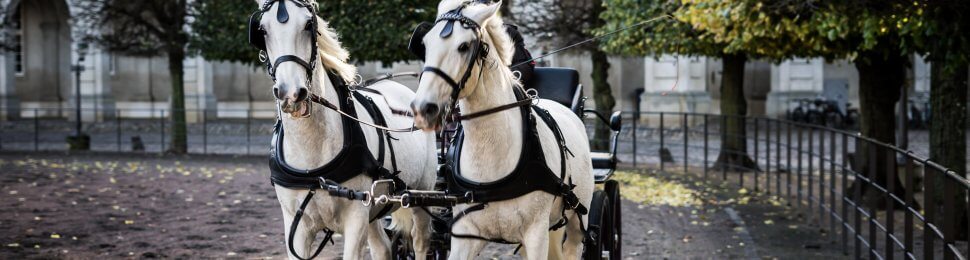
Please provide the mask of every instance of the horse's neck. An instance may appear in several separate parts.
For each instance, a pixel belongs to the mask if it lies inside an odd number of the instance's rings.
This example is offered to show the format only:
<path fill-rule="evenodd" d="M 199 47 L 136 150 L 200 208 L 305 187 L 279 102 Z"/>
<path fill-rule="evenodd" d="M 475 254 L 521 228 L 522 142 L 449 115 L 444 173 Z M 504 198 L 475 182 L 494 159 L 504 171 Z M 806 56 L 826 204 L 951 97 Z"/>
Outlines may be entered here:
<path fill-rule="evenodd" d="M 312 104 L 312 117 L 297 119 L 291 118 L 287 115 L 281 115 L 285 132 L 283 143 L 283 149 L 286 163 L 294 167 L 306 169 L 319 167 L 331 161 L 340 152 L 343 145 L 343 127 L 342 120 L 339 114 L 318 104 Z M 315 72 L 312 91 L 334 104 L 341 104 L 339 99 L 326 71 L 319 66 Z"/>
<path fill-rule="evenodd" d="M 520 108 L 515 108 L 463 122 L 464 142 L 462 146 L 461 173 L 464 177 L 474 181 L 485 182 L 494 181 L 506 176 L 514 169 L 521 155 L 523 139 L 523 122 Z M 461 110 L 470 113 L 484 110 L 511 103 L 516 101 L 513 91 L 509 86 L 492 86 L 487 90 L 483 90 L 479 87 L 476 93 L 465 99 L 461 104 Z"/>

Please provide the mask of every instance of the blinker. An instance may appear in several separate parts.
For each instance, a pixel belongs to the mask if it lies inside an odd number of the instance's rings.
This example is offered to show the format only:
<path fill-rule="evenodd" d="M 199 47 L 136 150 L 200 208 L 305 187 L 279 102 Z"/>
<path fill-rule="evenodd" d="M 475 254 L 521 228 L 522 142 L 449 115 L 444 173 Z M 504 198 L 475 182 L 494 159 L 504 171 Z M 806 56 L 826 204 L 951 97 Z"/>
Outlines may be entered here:
<path fill-rule="evenodd" d="M 288 12 L 286 8 L 285 1 L 286 0 L 280 0 L 279 3 L 277 15 L 277 20 L 281 23 L 287 23 L 289 18 Z"/>
<path fill-rule="evenodd" d="M 455 20 L 447 20 L 446 23 L 439 36 L 442 38 L 449 38 L 453 33 L 454 26 Z"/>

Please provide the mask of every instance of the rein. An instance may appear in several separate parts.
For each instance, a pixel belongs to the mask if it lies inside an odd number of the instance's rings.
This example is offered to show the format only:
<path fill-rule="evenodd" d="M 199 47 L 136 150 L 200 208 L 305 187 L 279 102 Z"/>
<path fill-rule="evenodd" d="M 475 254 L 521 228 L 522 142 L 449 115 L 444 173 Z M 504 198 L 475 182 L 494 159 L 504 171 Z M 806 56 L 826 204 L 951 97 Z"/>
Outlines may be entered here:
<path fill-rule="evenodd" d="M 342 116 L 357 122 L 368 126 L 377 129 L 389 132 L 395 132 L 402 133 L 413 132 L 419 130 L 418 128 L 414 127 L 398 129 L 393 129 L 385 127 L 364 121 L 345 112 L 338 107 L 338 106 L 315 94 L 310 94 L 308 98 L 309 101 L 322 105 L 327 108 L 336 112 Z"/>

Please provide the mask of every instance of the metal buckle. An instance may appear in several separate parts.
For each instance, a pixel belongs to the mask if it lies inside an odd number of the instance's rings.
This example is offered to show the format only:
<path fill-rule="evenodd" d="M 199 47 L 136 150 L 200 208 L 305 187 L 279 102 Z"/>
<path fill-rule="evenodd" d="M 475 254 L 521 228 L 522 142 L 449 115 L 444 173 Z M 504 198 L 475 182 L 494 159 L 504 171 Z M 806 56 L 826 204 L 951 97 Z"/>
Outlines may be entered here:
<path fill-rule="evenodd" d="M 268 60 L 268 56 L 265 50 L 260 50 L 259 55 L 258 53 L 258 58 L 260 62 L 266 63 Z"/>
<path fill-rule="evenodd" d="M 369 193 L 374 204 L 386 204 L 392 201 L 400 201 L 388 196 L 388 194 L 381 194 L 379 197 L 373 198 L 377 193 L 377 189 L 378 185 L 384 184 L 388 184 L 389 190 L 395 190 L 395 184 L 393 180 L 385 179 L 381 179 L 383 180 L 378 180 L 373 182 L 370 189 Z M 370 206 L 369 205 L 364 206 Z"/>

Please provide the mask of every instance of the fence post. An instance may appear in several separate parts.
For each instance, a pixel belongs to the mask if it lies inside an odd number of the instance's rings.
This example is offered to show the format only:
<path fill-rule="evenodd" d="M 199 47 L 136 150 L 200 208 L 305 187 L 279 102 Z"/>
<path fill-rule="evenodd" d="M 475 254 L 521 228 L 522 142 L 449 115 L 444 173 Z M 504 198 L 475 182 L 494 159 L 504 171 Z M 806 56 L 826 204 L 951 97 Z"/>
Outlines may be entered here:
<path fill-rule="evenodd" d="M 165 135 L 165 128 L 166 126 L 164 118 L 164 110 L 160 110 L 159 112 L 160 132 L 160 139 L 161 141 L 160 146 L 161 148 L 160 153 L 164 153 L 165 151 L 165 140 L 166 142 Z"/>
<path fill-rule="evenodd" d="M 706 181 L 708 178 L 708 168 L 709 170 L 708 161 L 708 153 L 709 149 L 708 145 L 709 133 L 709 125 L 708 114 L 704 114 L 703 117 L 704 132 L 703 135 L 704 138 L 703 161 L 704 177 Z"/>
<path fill-rule="evenodd" d="M 796 180 L 796 206 L 801 208 L 802 204 L 802 183 L 803 173 L 802 175 L 803 140 L 802 142 L 804 127 L 802 126 L 797 126 L 797 137 L 796 168 L 795 172 Z"/>
<path fill-rule="evenodd" d="M 867 251 L 869 252 L 869 259 L 878 259 L 874 249 L 877 247 L 877 215 L 878 213 L 875 207 L 870 207 L 868 211 L 869 217 L 868 221 L 869 227 L 869 247 Z M 878 146 L 874 143 L 868 143 L 869 149 L 868 174 L 867 176 L 868 180 L 867 184 L 871 189 L 875 189 L 876 184 L 874 183 L 877 178 L 876 175 L 879 174 L 876 169 L 877 168 L 878 152 Z M 865 200 L 860 196 L 858 201 L 855 203 L 860 203 Z"/>
<path fill-rule="evenodd" d="M 205 108 L 204 110 L 203 108 L 202 122 L 203 134 L 202 139 L 203 137 L 203 154 L 208 154 L 207 151 L 207 144 L 208 130 L 207 123 L 208 119 L 207 117 L 209 108 Z"/>
<path fill-rule="evenodd" d="M 688 122 L 688 114 L 684 112 L 683 116 L 683 120 L 682 124 L 684 133 L 684 147 L 683 145 L 684 152 L 683 150 L 684 160 L 683 164 L 684 166 L 684 171 L 685 173 L 689 172 L 688 165 L 689 134 L 690 134 L 689 129 Z"/>
<path fill-rule="evenodd" d="M 786 170 L 786 189 L 789 205 L 792 205 L 791 201 L 793 197 L 792 190 L 792 177 L 793 168 L 791 164 L 792 154 L 792 133 L 793 123 L 789 121 L 786 124 L 787 137 L 786 144 L 786 151 L 787 149 L 786 158 L 786 162 L 785 166 Z"/>
<path fill-rule="evenodd" d="M 249 155 L 251 154 L 250 150 L 251 144 L 251 127 L 252 113 L 251 111 L 247 111 L 246 132 L 246 141 L 247 139 L 246 146 L 246 154 Z"/>
<path fill-rule="evenodd" d="M 759 122 L 759 118 L 755 117 L 754 120 L 754 154 L 753 159 L 755 167 L 754 172 L 754 184 L 753 182 L 754 191 L 759 191 L 759 173 L 760 169 L 758 169 L 759 149 L 759 128 L 758 130 Z"/>
<path fill-rule="evenodd" d="M 940 178 L 937 180 L 941 180 L 943 185 L 943 210 L 942 218 L 943 243 L 944 250 L 943 255 L 944 259 L 956 259 L 956 254 L 948 247 L 955 244 L 957 233 L 957 220 L 963 212 L 958 212 L 956 209 L 957 184 L 958 180 L 953 180 L 948 177 L 949 170 L 940 170 Z"/>
<path fill-rule="evenodd" d="M 843 254 L 848 254 L 848 210 L 849 206 L 846 191 L 843 191 L 841 196 L 842 210 L 842 236 Z M 848 133 L 842 133 L 842 140 L 841 153 L 842 157 L 840 170 L 842 179 L 841 182 L 843 187 L 847 187 L 848 181 L 848 171 L 847 173 L 848 165 Z"/>
<path fill-rule="evenodd" d="M 836 195 L 835 191 L 837 175 L 836 174 L 836 140 L 838 132 L 834 131 L 830 131 L 830 143 L 829 147 L 830 153 L 829 169 L 830 175 L 829 195 L 830 203 L 830 231 L 829 233 L 834 240 L 835 234 L 836 229 L 835 224 L 836 220 L 837 208 Z M 842 221 L 845 222 L 844 218 Z M 912 187 L 911 185 L 907 187 Z"/>
<path fill-rule="evenodd" d="M 766 164 L 765 169 L 765 185 L 766 185 L 765 189 L 768 194 L 772 193 L 771 192 L 771 132 L 771 119 L 765 117 L 765 128 L 766 126 L 765 133 L 766 137 L 765 144 L 765 156 L 766 160 L 765 161 Z"/>
<path fill-rule="evenodd" d="M 775 180 L 776 184 L 775 186 L 776 196 L 781 197 L 782 195 L 782 190 L 781 181 L 782 177 L 781 164 L 782 153 L 781 144 L 782 121 L 775 119 L 775 128 L 776 144 L 775 142 L 776 150 L 775 154 L 776 158 L 776 165 L 775 163 L 776 170 L 775 172 L 776 176 Z"/>
<path fill-rule="evenodd" d="M 825 200 L 825 148 L 825 135 L 827 131 L 831 131 L 827 128 L 819 128 L 819 137 L 818 142 L 819 146 L 818 153 L 819 162 L 818 167 L 819 174 L 818 175 L 818 196 L 819 226 L 822 226 L 826 220 L 825 215 L 825 206 L 824 208 Z"/>
<path fill-rule="evenodd" d="M 937 208 L 935 195 L 938 191 L 936 188 L 937 177 L 934 171 L 935 169 L 928 165 L 924 164 L 923 167 L 924 185 L 923 189 L 924 193 L 923 205 L 924 205 L 925 216 L 923 240 L 923 259 L 935 259 L 934 254 L 935 249 L 934 244 L 936 235 L 932 228 L 929 228 L 929 225 L 937 225 L 936 219 L 937 221 L 936 212 Z"/>
<path fill-rule="evenodd" d="M 728 155 L 733 152 L 729 150 L 725 151 L 724 144 L 726 140 L 732 138 L 728 135 L 727 128 L 727 123 L 728 117 L 724 114 L 720 115 L 721 122 L 719 126 L 720 138 L 721 143 L 719 151 L 719 154 L 715 160 L 715 165 L 722 155 Z M 725 160 L 723 161 L 721 166 L 722 180 L 725 181 L 727 180 L 727 169 L 730 163 L 728 159 L 724 158 Z"/>
<path fill-rule="evenodd" d="M 633 160 L 632 158 L 634 168 L 637 168 L 637 158 L 638 154 L 637 149 L 637 133 L 638 123 L 640 115 L 639 108 L 637 108 L 637 109 L 633 114 L 632 135 L 633 145 L 632 143 L 633 155 Z"/>
<path fill-rule="evenodd" d="M 661 112 L 659 118 L 660 118 L 659 127 L 659 139 L 660 147 L 658 150 L 659 157 L 660 161 L 660 171 L 664 171 L 665 162 L 664 158 L 664 154 L 663 152 L 665 147 L 664 144 L 664 112 Z"/>
<path fill-rule="evenodd" d="M 893 197 L 897 175 L 897 167 L 895 150 L 888 148 L 884 148 L 888 151 L 886 155 L 885 162 L 887 165 L 888 182 L 887 183 L 887 192 L 885 197 L 887 204 L 885 225 L 887 232 L 885 232 L 885 242 L 884 246 L 885 252 L 883 259 L 894 259 L 895 245 L 893 241 L 894 223 L 895 220 L 894 215 L 896 202 Z"/>
<path fill-rule="evenodd" d="M 39 151 L 39 131 L 40 133 L 39 124 L 39 113 L 38 109 L 35 108 L 33 111 L 34 117 L 33 119 L 34 123 L 34 149 L 35 151 Z"/>
<path fill-rule="evenodd" d="M 121 124 L 122 120 L 121 119 L 121 115 L 120 111 L 116 109 L 115 114 L 116 129 L 116 133 L 117 151 L 120 152 L 122 151 L 122 143 Z"/>
<path fill-rule="evenodd" d="M 813 178 L 814 172 L 814 137 L 815 127 L 808 127 L 808 155 L 807 159 L 808 169 L 806 176 L 807 180 L 807 200 L 809 215 L 811 215 L 814 208 L 814 200 L 813 202 L 814 188 Z"/>

